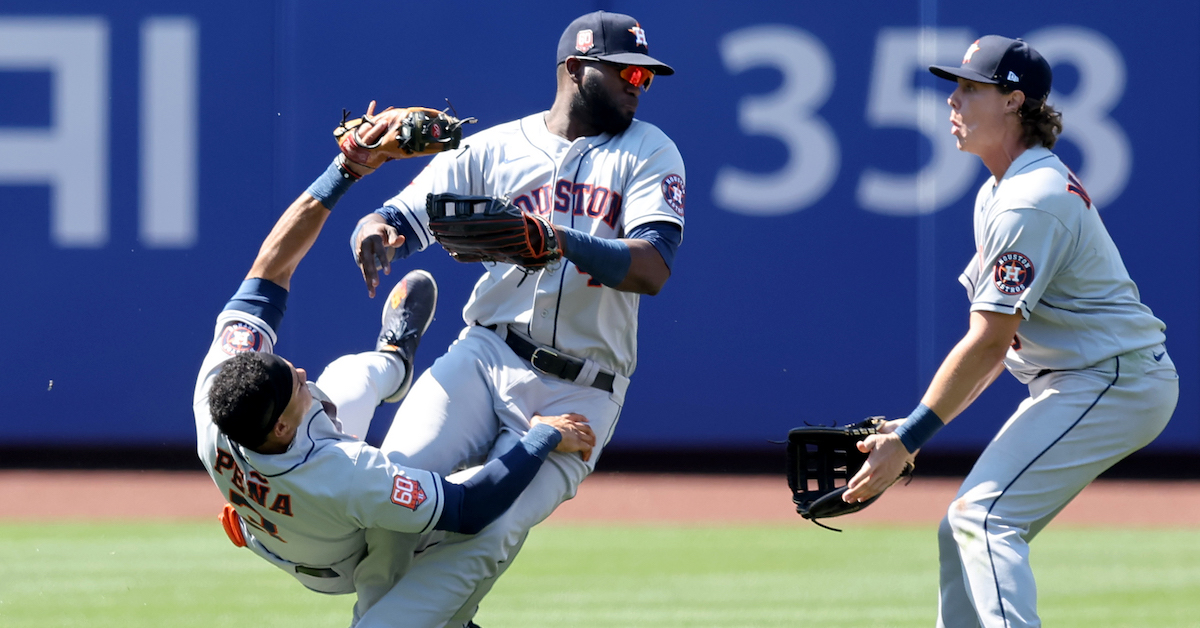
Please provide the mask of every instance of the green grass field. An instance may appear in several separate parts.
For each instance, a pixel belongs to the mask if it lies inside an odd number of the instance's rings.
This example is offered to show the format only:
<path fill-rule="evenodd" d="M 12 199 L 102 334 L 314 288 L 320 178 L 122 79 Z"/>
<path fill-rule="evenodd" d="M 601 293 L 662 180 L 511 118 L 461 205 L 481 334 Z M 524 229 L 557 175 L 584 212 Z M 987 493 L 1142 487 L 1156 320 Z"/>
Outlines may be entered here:
<path fill-rule="evenodd" d="M 519 559 L 496 587 L 476 619 L 484 628 L 593 627 L 932 627 L 936 606 L 936 559 L 933 527 L 851 526 L 841 535 L 799 521 L 794 525 L 720 527 L 604 526 L 545 526 L 534 531 Z M 349 624 L 351 598 L 313 594 L 248 552 L 235 550 L 214 523 L 0 525 L 0 626 L 7 628 L 146 628 L 251 625 L 262 628 L 340 627 Z M 1200 627 L 1200 535 L 1196 529 L 1050 528 L 1033 545 L 1044 623 L 1053 627 Z"/>

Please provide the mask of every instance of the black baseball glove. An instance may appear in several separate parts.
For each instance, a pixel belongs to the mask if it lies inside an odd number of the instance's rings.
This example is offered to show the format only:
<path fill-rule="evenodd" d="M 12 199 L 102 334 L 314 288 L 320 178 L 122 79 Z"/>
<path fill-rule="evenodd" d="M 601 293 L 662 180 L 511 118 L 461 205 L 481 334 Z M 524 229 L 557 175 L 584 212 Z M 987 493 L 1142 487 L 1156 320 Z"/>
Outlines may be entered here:
<path fill-rule="evenodd" d="M 487 196 L 468 196 L 447 193 L 427 195 L 426 207 L 429 219 L 429 229 L 436 239 L 458 262 L 494 262 L 514 264 L 528 271 L 540 270 L 561 257 L 557 236 L 551 224 L 543 218 L 518 208 L 507 199 Z"/>
<path fill-rule="evenodd" d="M 869 456 L 857 449 L 856 444 L 879 430 L 885 422 L 884 417 L 871 417 L 862 421 L 840 427 L 808 426 L 793 428 L 789 433 L 787 444 L 787 477 L 797 511 L 801 516 L 829 529 L 837 530 L 816 521 L 858 512 L 873 503 L 882 493 L 862 502 L 847 503 L 842 498 L 849 481 L 862 467 Z M 914 466 L 909 461 L 897 479 L 911 475 Z"/>

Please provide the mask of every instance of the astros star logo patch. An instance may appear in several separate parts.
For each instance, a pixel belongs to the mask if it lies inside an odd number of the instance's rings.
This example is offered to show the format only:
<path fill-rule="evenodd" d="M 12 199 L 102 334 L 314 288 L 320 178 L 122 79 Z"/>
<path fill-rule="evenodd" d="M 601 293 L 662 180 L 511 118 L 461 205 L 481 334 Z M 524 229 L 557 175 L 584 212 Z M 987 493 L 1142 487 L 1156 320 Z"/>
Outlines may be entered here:
<path fill-rule="evenodd" d="M 252 328 L 242 323 L 237 323 L 225 327 L 221 335 L 221 348 L 228 356 L 243 352 L 260 350 L 262 346 L 262 337 L 260 333 Z"/>
<path fill-rule="evenodd" d="M 640 26 L 640 24 L 635 24 L 635 26 L 627 30 L 635 35 L 635 45 L 643 46 L 648 48 L 648 45 L 645 32 Z"/>
<path fill-rule="evenodd" d="M 1001 292 L 1008 295 L 1015 295 L 1025 291 L 1034 279 L 1034 267 L 1029 258 L 1018 252 L 1008 252 L 999 257 L 994 267 L 993 278 L 994 283 Z"/>
<path fill-rule="evenodd" d="M 665 177 L 661 183 L 661 187 L 664 199 L 671 208 L 678 214 L 684 216 L 684 207 L 686 195 L 685 186 L 683 179 L 680 175 L 672 174 Z"/>

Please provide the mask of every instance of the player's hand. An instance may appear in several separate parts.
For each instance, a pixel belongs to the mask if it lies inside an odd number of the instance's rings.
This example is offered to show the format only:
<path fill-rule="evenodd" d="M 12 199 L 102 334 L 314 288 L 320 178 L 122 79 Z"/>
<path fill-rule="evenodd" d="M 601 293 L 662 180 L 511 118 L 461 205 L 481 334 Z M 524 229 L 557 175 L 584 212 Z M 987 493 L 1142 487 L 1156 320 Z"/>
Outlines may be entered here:
<path fill-rule="evenodd" d="M 588 424 L 586 417 L 578 414 L 570 413 L 556 416 L 543 416 L 535 415 L 531 420 L 531 425 L 543 423 L 555 428 L 562 435 L 562 439 L 555 451 L 562 453 L 579 452 L 585 462 L 589 460 L 596 441 L 594 433 Z"/>
<path fill-rule="evenodd" d="M 361 221 L 353 236 L 352 248 L 370 297 L 374 298 L 376 289 L 380 283 L 379 274 L 380 269 L 385 274 L 390 274 L 392 260 L 395 254 L 395 248 L 403 244 L 405 238 L 394 228 L 377 215 L 371 213 Z"/>
<path fill-rule="evenodd" d="M 882 429 L 888 429 L 888 433 L 873 434 L 857 444 L 859 451 L 869 454 L 867 461 L 859 471 L 848 483 L 848 489 L 843 495 L 843 500 L 849 503 L 864 501 L 881 493 L 894 483 L 904 469 L 905 465 L 913 459 L 914 455 L 909 453 L 899 438 L 893 433 L 900 422 L 892 421 Z"/>

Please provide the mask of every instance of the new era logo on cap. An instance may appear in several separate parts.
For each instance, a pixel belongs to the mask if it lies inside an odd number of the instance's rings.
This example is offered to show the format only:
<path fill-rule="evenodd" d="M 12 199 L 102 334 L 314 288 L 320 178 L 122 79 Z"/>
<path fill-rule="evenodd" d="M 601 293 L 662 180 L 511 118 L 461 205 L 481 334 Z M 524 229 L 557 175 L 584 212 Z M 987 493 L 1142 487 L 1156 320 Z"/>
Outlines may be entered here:
<path fill-rule="evenodd" d="M 968 48 L 960 67 L 946 66 L 930 66 L 930 71 L 938 77 L 953 81 L 961 78 L 982 83 L 1001 85 L 1008 89 L 1019 89 L 1024 92 L 1028 102 L 1044 101 L 1051 89 L 1052 75 L 1050 65 L 1038 52 L 1022 40 L 993 35 L 989 35 L 979 39 Z"/>

